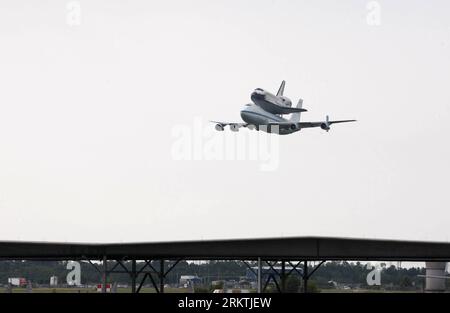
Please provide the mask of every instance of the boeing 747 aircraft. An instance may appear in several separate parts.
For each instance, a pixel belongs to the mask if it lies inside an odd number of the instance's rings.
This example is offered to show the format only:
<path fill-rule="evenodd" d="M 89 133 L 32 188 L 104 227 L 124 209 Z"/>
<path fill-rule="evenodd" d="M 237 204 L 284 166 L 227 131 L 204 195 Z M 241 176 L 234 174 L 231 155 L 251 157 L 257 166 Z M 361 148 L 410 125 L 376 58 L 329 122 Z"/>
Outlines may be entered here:
<path fill-rule="evenodd" d="M 222 132 L 227 125 L 233 131 L 238 131 L 242 127 L 264 131 L 270 133 L 276 133 L 281 135 L 290 134 L 299 131 L 304 128 L 308 128 L 319 127 L 328 132 L 332 124 L 352 122 L 357 120 L 344 120 L 330 121 L 327 115 L 325 121 L 313 122 L 300 122 L 301 112 L 306 112 L 307 110 L 302 108 L 303 100 L 299 100 L 295 108 L 292 107 L 292 103 L 290 99 L 284 96 L 285 81 L 283 81 L 276 95 L 273 94 L 260 88 L 255 89 L 251 96 L 252 103 L 246 104 L 240 113 L 242 119 L 245 123 L 232 123 L 211 121 L 216 124 L 215 129 Z M 289 119 L 283 118 L 284 114 L 292 114 Z"/>

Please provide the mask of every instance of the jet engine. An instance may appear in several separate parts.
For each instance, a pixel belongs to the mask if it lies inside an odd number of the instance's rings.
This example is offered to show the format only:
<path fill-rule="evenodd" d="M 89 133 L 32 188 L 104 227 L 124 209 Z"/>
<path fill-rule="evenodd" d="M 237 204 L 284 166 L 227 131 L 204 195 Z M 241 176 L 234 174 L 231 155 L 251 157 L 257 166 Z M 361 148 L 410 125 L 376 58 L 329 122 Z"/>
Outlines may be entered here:
<path fill-rule="evenodd" d="M 327 114 L 326 119 L 327 120 L 320 125 L 321 129 L 322 129 L 328 132 L 330 129 L 329 117 Z"/>
<path fill-rule="evenodd" d="M 323 123 L 320 125 L 321 129 L 328 131 L 330 130 L 330 126 L 326 123 Z"/>
<path fill-rule="evenodd" d="M 236 132 L 240 131 L 239 130 L 239 125 L 235 124 L 231 124 L 230 127 L 231 131 Z"/>
<path fill-rule="evenodd" d="M 216 130 L 219 131 L 224 131 L 224 129 L 223 125 L 219 124 L 216 124 L 215 127 Z"/>

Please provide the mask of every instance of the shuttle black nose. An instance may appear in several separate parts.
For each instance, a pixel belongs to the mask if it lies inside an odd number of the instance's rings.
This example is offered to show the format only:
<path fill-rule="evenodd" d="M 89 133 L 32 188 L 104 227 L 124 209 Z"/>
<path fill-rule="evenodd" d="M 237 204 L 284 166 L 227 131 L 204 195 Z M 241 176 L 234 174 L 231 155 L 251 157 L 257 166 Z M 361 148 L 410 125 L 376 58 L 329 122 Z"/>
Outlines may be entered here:
<path fill-rule="evenodd" d="M 264 100 L 265 96 L 265 91 L 263 89 L 259 88 L 258 88 L 254 90 L 251 95 L 251 99 L 256 105 L 259 102 Z"/>

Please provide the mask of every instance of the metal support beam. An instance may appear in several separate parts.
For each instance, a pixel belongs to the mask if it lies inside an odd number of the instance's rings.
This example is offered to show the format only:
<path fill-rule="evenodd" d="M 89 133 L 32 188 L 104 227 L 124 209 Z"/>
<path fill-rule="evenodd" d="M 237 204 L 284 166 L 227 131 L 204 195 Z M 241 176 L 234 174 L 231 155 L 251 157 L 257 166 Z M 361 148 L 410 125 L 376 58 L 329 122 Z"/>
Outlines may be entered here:
<path fill-rule="evenodd" d="M 262 290 L 264 291 L 262 292 L 265 292 L 268 285 L 273 276 L 272 274 L 269 274 Z"/>
<path fill-rule="evenodd" d="M 148 273 L 148 276 L 150 280 L 151 281 L 154 288 L 157 293 L 160 293 L 160 290 L 159 290 L 157 285 L 151 273 Z"/>
<path fill-rule="evenodd" d="M 102 293 L 106 293 L 107 275 L 108 275 L 107 270 L 108 272 L 107 265 L 107 257 L 105 254 L 103 257 L 103 265 L 102 282 Z"/>
<path fill-rule="evenodd" d="M 175 266 L 179 264 L 180 261 L 181 263 L 182 259 L 179 259 L 175 261 L 176 262 L 172 264 L 167 270 L 164 274 L 164 277 L 166 277 L 170 272 L 171 271 L 175 268 Z"/>
<path fill-rule="evenodd" d="M 322 264 L 326 262 L 325 260 L 322 260 L 319 264 L 315 266 L 313 270 L 308 274 L 308 279 L 319 269 Z"/>
<path fill-rule="evenodd" d="M 261 293 L 262 291 L 262 261 L 260 257 L 258 257 L 258 266 L 257 281 L 257 285 L 258 293 Z"/>
<path fill-rule="evenodd" d="M 125 266 L 121 260 L 116 260 L 116 261 L 120 266 L 121 267 L 122 267 L 125 273 L 130 273 L 130 272 L 126 266 Z"/>
<path fill-rule="evenodd" d="M 307 261 L 304 261 L 303 282 L 304 284 L 304 293 L 307 293 L 307 286 L 309 278 L 320 268 L 320 266 L 326 262 L 327 261 L 323 260 L 317 265 L 316 265 L 310 273 L 308 273 L 308 265 Z"/>
<path fill-rule="evenodd" d="M 149 278 L 156 292 L 159 293 L 160 291 L 158 287 L 158 286 L 153 278 L 152 274 L 160 275 L 159 274 L 159 273 L 151 264 L 151 260 L 144 260 L 144 266 L 141 267 L 136 273 L 136 279 L 139 274 L 143 273 L 144 275 L 135 293 L 139 293 L 141 289 L 144 285 L 144 283 L 147 277 Z M 147 267 L 151 270 L 149 271 L 144 271 Z"/>
<path fill-rule="evenodd" d="M 309 277 L 308 274 L 308 263 L 305 259 L 304 263 L 303 278 L 303 289 L 304 293 L 307 293 L 307 286 Z"/>
<path fill-rule="evenodd" d="M 111 269 L 108 270 L 108 273 L 113 273 L 116 268 L 119 267 L 120 263 L 121 264 L 119 260 L 118 261 L 117 259 L 116 264 L 113 265 Z"/>
<path fill-rule="evenodd" d="M 244 265 L 246 265 L 249 270 L 255 275 L 256 278 L 258 274 L 257 270 L 254 270 L 251 265 L 247 263 L 248 262 L 244 260 L 242 261 Z"/>
<path fill-rule="evenodd" d="M 303 273 L 297 269 L 301 264 L 302 262 L 300 261 L 296 263 L 298 264 L 293 264 L 290 260 L 288 263 L 292 268 L 287 274 L 287 276 L 291 275 L 294 271 L 295 272 L 301 276 L 303 275 Z"/>
<path fill-rule="evenodd" d="M 142 287 L 143 286 L 146 279 L 148 275 L 150 275 L 149 273 L 145 273 L 136 291 L 136 293 L 139 293 Z"/>
<path fill-rule="evenodd" d="M 286 290 L 286 273 L 285 262 L 283 259 L 281 262 L 281 272 L 280 276 L 281 284 L 281 291 L 283 294 Z"/>
<path fill-rule="evenodd" d="M 141 268 L 141 272 L 142 271 L 146 268 L 144 267 L 149 267 L 153 273 L 158 274 L 158 271 L 153 267 L 151 263 L 152 261 L 153 260 L 148 260 L 143 268 Z"/>
<path fill-rule="evenodd" d="M 280 293 L 282 292 L 280 286 L 277 281 L 274 275 L 272 275 L 272 278 L 276 286 L 278 292 Z"/>
<path fill-rule="evenodd" d="M 160 261 L 160 267 L 159 278 L 160 286 L 159 291 L 162 293 L 164 293 L 164 279 L 165 275 L 164 268 L 164 261 L 162 258 Z"/>
<path fill-rule="evenodd" d="M 100 274 L 100 277 L 102 277 L 102 270 L 100 270 L 95 264 L 94 265 L 90 259 L 87 259 L 88 263 Z"/>
<path fill-rule="evenodd" d="M 136 293 L 136 280 L 137 276 L 136 271 L 136 261 L 134 258 L 131 262 L 131 274 L 130 272 L 131 278 L 131 291 L 132 293 Z"/>
<path fill-rule="evenodd" d="M 267 261 L 266 262 L 266 263 L 270 268 L 272 272 L 278 276 L 279 276 L 279 275 L 278 271 L 273 267 L 277 264 L 277 261 L 275 261 L 275 262 L 272 266 L 271 262 Z"/>
<path fill-rule="evenodd" d="M 131 272 L 128 272 L 132 278 L 132 292 L 139 293 L 147 277 L 149 278 L 154 288 L 157 293 L 164 293 L 164 284 L 165 278 L 174 268 L 182 259 L 176 260 L 173 264 L 168 266 L 167 270 L 165 270 L 165 260 L 160 258 L 160 267 L 158 271 L 152 265 L 150 260 L 144 260 L 144 266 L 137 271 L 136 270 L 136 260 L 132 260 L 132 268 Z M 133 291 L 133 284 L 135 287 L 137 276 L 142 273 L 145 274 L 137 290 Z M 158 281 L 155 281 L 152 274 L 154 274 L 158 277 Z M 151 270 L 145 271 L 147 267 Z M 159 282 L 159 287 L 157 283 L 157 282 Z M 133 281 L 134 277 L 134 283 Z"/>
<path fill-rule="evenodd" d="M 271 279 L 272 279 L 275 284 L 276 287 L 278 292 L 280 293 L 282 292 L 279 284 L 277 280 L 276 276 L 281 277 L 280 273 L 273 267 L 279 262 L 277 260 L 273 265 L 270 261 L 266 261 L 266 263 L 270 268 L 272 272 L 268 275 L 268 279 L 266 281 L 263 291 L 265 291 Z"/>

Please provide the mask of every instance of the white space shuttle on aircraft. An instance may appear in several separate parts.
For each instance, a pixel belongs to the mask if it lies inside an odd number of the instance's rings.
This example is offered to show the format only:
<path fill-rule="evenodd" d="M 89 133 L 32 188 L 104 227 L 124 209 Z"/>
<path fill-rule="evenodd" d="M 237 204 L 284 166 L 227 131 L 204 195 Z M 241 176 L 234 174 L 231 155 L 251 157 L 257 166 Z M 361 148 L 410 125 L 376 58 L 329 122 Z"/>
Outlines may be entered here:
<path fill-rule="evenodd" d="M 304 128 L 308 128 L 319 127 L 328 132 L 332 124 L 352 122 L 357 120 L 344 120 L 330 121 L 327 115 L 324 121 L 314 122 L 300 122 L 301 113 L 307 111 L 303 106 L 303 100 L 299 99 L 296 107 L 292 107 L 292 101 L 288 98 L 284 96 L 285 81 L 283 81 L 276 95 L 260 88 L 255 89 L 251 95 L 252 103 L 246 104 L 240 113 L 242 119 L 245 123 L 234 123 L 211 121 L 216 123 L 215 129 L 222 132 L 228 125 L 232 131 L 238 131 L 242 127 L 264 131 L 270 133 L 276 133 L 281 135 L 290 134 L 299 131 Z M 283 118 L 287 114 L 291 114 L 290 118 Z"/>

